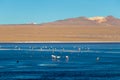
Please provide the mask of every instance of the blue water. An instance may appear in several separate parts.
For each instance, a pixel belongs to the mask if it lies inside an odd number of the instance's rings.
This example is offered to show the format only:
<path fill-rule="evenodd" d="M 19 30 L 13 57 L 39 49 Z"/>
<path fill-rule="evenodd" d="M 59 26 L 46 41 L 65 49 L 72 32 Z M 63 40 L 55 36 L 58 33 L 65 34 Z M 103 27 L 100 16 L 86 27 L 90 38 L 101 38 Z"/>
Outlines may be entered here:
<path fill-rule="evenodd" d="M 0 80 L 120 80 L 120 43 L 0 43 Z M 58 56 L 61 58 L 52 58 L 51 55 Z M 68 58 L 65 57 L 68 56 Z"/>

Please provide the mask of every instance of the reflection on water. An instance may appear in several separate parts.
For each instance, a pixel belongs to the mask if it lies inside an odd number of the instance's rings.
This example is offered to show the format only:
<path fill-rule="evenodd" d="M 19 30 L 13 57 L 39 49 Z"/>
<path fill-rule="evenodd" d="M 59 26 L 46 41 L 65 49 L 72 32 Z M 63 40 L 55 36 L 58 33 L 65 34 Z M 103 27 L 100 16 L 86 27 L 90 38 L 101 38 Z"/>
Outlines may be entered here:
<path fill-rule="evenodd" d="M 8 80 L 17 80 L 15 79 L 22 80 L 68 80 L 119 80 L 120 78 L 120 45 L 118 42 L 117 44 L 115 43 L 108 44 L 108 43 L 99 44 L 95 43 L 82 43 L 76 44 L 78 43 L 72 44 L 74 43 L 68 44 L 69 43 L 65 44 L 61 43 L 62 44 L 52 44 L 48 43 L 44 44 L 43 43 L 39 44 L 35 43 L 31 43 L 23 44 L 25 43 L 20 44 L 16 43 L 1 43 L 0 46 L 0 79 L 3 80 L 7 79 Z"/>

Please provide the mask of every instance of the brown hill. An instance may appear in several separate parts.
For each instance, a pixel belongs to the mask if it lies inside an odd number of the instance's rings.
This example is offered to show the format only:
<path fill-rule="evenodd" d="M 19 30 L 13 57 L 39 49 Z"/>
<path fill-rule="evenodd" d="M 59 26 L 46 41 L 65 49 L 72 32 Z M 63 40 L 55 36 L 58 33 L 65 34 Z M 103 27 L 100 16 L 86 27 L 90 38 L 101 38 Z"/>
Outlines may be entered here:
<path fill-rule="evenodd" d="M 107 21 L 106 24 L 108 24 L 114 26 L 120 26 L 120 19 L 118 18 L 116 18 L 112 16 L 108 16 L 106 17 Z"/>
<path fill-rule="evenodd" d="M 76 18 L 73 18 L 61 20 L 59 20 L 48 24 L 61 25 L 93 25 L 94 23 L 94 25 L 98 24 L 94 21 L 89 20 L 85 17 L 80 17 Z"/>
<path fill-rule="evenodd" d="M 118 18 L 116 18 L 112 16 L 108 16 L 106 17 L 95 17 L 89 18 L 83 17 L 71 18 L 62 20 L 58 20 L 54 22 L 47 23 L 47 25 L 74 25 L 87 26 L 109 26 L 107 25 L 112 26 L 119 26 L 120 24 L 120 19 Z"/>
<path fill-rule="evenodd" d="M 20 24 L 12 25 L 0 25 L 0 41 L 120 41 L 120 19 L 110 16 L 106 16 L 108 17 L 97 17 L 89 18 L 83 17 L 73 18 L 62 20 L 60 20 L 53 22 L 42 24 L 28 24 L 18 25 Z"/>

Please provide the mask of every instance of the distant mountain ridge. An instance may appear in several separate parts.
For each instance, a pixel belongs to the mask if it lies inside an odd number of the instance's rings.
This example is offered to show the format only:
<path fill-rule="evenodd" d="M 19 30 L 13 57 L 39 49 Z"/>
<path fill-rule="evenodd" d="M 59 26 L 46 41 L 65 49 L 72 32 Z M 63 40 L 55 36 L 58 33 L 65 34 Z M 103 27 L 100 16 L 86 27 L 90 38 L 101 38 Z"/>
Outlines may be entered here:
<path fill-rule="evenodd" d="M 111 41 L 115 42 L 118 41 L 120 42 L 120 19 L 112 16 L 103 17 L 99 16 L 95 16 L 97 17 L 89 17 L 91 18 L 83 17 L 72 18 L 61 20 L 56 21 L 42 24 L 37 24 L 33 22 L 32 23 L 22 24 L 14 24 L 0 25 L 0 42 L 17 42 L 15 41 L 22 42 L 20 41 L 26 42 L 33 41 L 31 42 L 42 41 L 48 42 L 50 41 L 54 42 L 55 41 L 59 42 L 64 41 L 74 41 L 72 42 L 79 41 L 90 41 L 94 42 L 99 41 L 103 42 L 106 41 L 110 42 Z"/>
<path fill-rule="evenodd" d="M 92 25 L 90 26 L 94 25 L 93 26 L 99 25 L 103 25 L 116 26 L 120 26 L 120 19 L 118 18 L 116 18 L 112 16 L 103 17 L 99 16 L 95 16 L 97 17 L 89 17 L 91 18 L 84 17 L 70 18 L 62 20 L 58 20 L 53 22 L 46 23 L 49 25 L 49 24 L 52 25 L 78 25 L 87 26 Z"/>

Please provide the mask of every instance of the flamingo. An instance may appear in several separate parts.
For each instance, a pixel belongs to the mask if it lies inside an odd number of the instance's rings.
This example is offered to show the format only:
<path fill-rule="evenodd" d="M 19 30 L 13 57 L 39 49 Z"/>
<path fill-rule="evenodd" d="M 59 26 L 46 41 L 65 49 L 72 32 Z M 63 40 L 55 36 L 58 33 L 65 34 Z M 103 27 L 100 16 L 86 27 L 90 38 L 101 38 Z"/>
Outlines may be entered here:
<path fill-rule="evenodd" d="M 99 58 L 98 56 L 96 59 L 97 61 L 101 59 Z"/>

